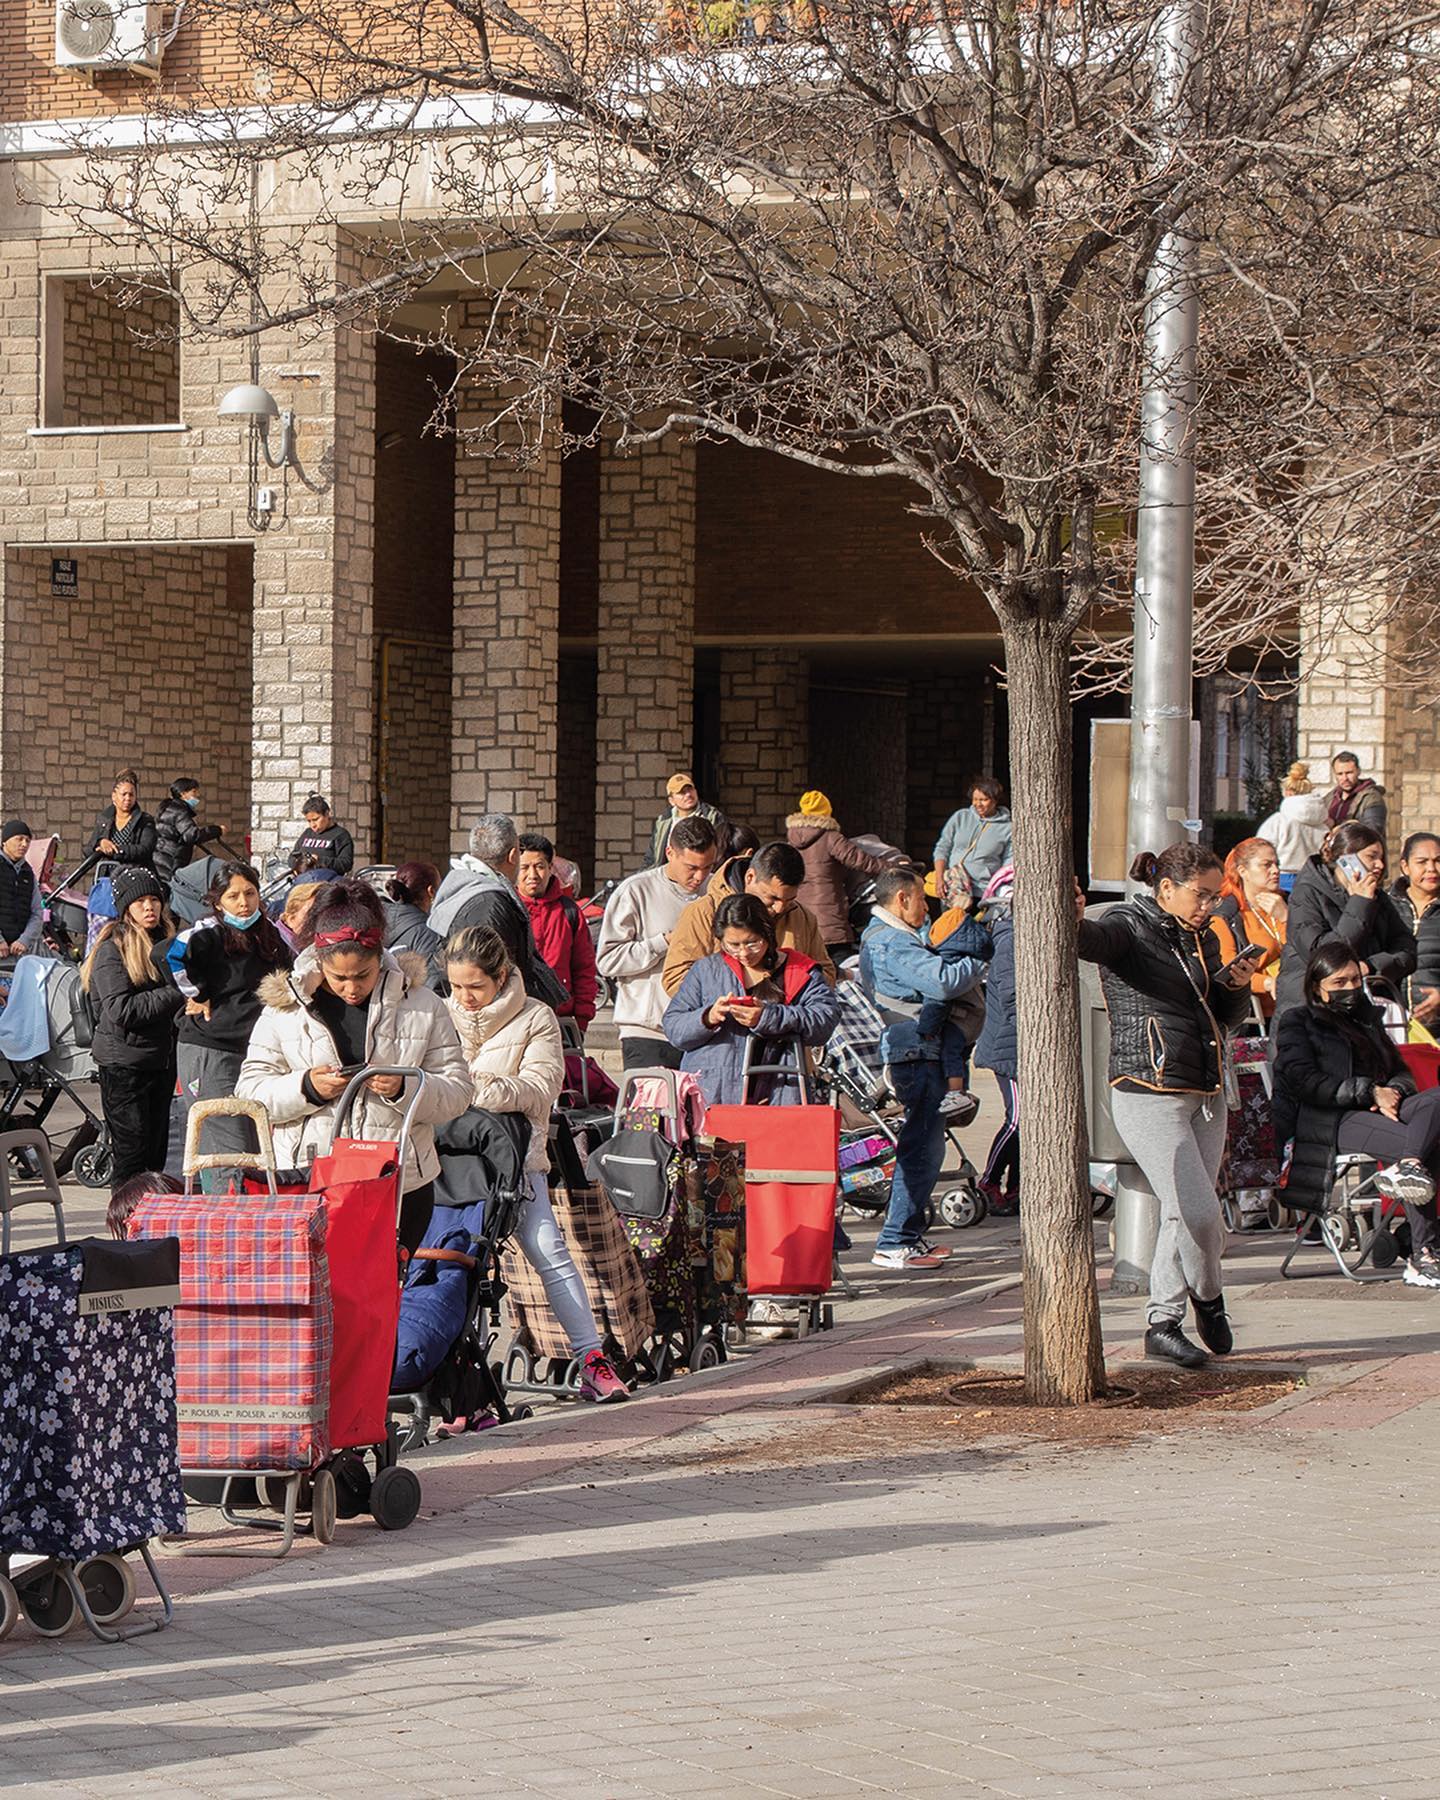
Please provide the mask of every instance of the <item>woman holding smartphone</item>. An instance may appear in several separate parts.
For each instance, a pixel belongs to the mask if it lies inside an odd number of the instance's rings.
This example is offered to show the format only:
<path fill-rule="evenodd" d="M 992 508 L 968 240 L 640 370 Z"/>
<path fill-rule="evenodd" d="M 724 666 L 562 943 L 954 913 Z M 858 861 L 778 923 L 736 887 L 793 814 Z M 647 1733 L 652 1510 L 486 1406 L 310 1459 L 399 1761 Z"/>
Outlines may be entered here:
<path fill-rule="evenodd" d="M 779 948 L 773 916 L 752 894 L 727 896 L 717 907 L 714 922 L 715 953 L 693 964 L 661 1021 L 666 1037 L 682 1051 L 681 1069 L 695 1074 L 707 1104 L 798 1103 L 802 1095 L 793 1080 L 761 1076 L 747 1096 L 742 1077 L 747 1041 L 758 1039 L 754 1061 L 770 1063 L 786 1041 L 815 1046 L 826 1041 L 838 1021 L 838 1004 L 816 961 L 793 949 Z"/>
<path fill-rule="evenodd" d="M 1276 995 L 1276 1016 L 1305 1003 L 1304 976 L 1311 954 L 1323 939 L 1338 936 L 1350 944 L 1364 977 L 1387 982 L 1399 993 L 1416 966 L 1416 940 L 1383 889 L 1386 861 L 1383 839 L 1371 826 L 1350 820 L 1332 829 L 1320 853 L 1309 858 L 1296 880 L 1290 899 L 1286 937 Z"/>
<path fill-rule="evenodd" d="M 1152 1260 L 1145 1355 L 1192 1369 L 1234 1348 L 1222 1290 L 1221 1260 L 1224 1232 L 1216 1182 L 1226 1137 L 1228 1113 L 1222 1091 L 1225 1038 L 1249 1013 L 1249 985 L 1261 954 L 1223 965 L 1219 941 L 1209 927 L 1222 896 L 1222 865 L 1209 849 L 1186 842 L 1137 857 L 1129 875 L 1152 891 L 1110 908 L 1098 919 L 1079 918 L 1077 944 L 1079 957 L 1098 964 L 1110 1028 L 1111 1111 L 1116 1128 L 1159 1200 L 1160 1228 Z M 1203 1350 L 1182 1329 L 1191 1304 Z"/>

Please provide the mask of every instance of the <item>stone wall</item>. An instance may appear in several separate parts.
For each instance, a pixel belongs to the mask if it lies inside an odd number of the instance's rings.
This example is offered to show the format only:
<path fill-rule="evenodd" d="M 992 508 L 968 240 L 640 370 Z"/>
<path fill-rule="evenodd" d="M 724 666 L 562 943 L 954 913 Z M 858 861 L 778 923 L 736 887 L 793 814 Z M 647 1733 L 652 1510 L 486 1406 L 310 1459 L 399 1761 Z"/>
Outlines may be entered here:
<path fill-rule="evenodd" d="M 590 654 L 561 654 L 558 667 L 557 812 L 554 831 L 558 851 L 580 866 L 586 893 L 594 889 L 596 828 L 595 809 L 596 731 L 596 659 Z"/>
<path fill-rule="evenodd" d="M 556 723 L 555 665 L 558 654 L 560 453 L 553 431 L 528 451 L 481 436 L 457 446 L 455 506 L 452 713 L 451 848 L 464 851 L 475 816 L 488 812 L 508 813 L 522 830 L 555 819 Z M 487 434 L 499 403 L 495 395 L 471 384 L 461 392 L 457 429 Z"/>
<path fill-rule="evenodd" d="M 374 355 L 369 333 L 303 324 L 267 337 L 261 375 L 280 407 L 296 413 L 299 453 L 309 478 L 272 474 L 278 504 L 267 531 L 257 533 L 247 521 L 248 479 L 245 428 L 215 415 L 216 398 L 248 374 L 244 351 L 229 343 L 188 343 L 181 367 L 180 415 L 187 428 L 108 434 L 83 425 L 40 437 L 43 298 L 48 281 L 96 273 L 97 244 L 80 236 L 43 234 L 46 221 L 37 214 L 22 237 L 13 216 L 0 225 L 17 233 L 0 239 L 0 543 L 62 553 L 66 546 L 254 545 L 253 728 L 226 754 L 250 756 L 251 829 L 258 849 L 290 843 L 300 827 L 300 805 L 311 788 L 326 790 L 367 856 L 374 825 L 374 645 L 371 624 L 374 433 Z M 26 682 L 27 648 L 4 621 L 4 692 Z M 187 721 L 197 748 L 208 741 L 203 712 Z M 333 257 L 341 270 L 354 266 L 353 253 L 336 237 Z"/>
<path fill-rule="evenodd" d="M 987 733 L 989 679 L 983 670 L 956 670 L 910 680 L 907 714 L 907 848 L 928 866 L 936 839 L 948 816 L 969 802 L 965 783 L 978 774 L 1001 773 L 991 767 L 993 730 Z"/>
<path fill-rule="evenodd" d="M 54 311 L 53 322 L 47 318 L 47 355 L 56 365 L 47 371 L 46 424 L 58 426 L 139 425 L 180 421 L 180 349 L 174 334 L 179 320 L 176 299 L 158 294 L 134 294 L 127 305 L 121 289 L 96 285 L 84 277 L 51 282 L 46 306 Z"/>
<path fill-rule="evenodd" d="M 695 503 L 695 453 L 693 445 L 666 441 L 625 457 L 608 450 L 602 456 L 600 475 L 596 763 L 596 880 L 628 874 L 643 864 L 653 819 L 663 806 L 666 780 L 689 763 L 693 717 L 693 608 Z"/>
<path fill-rule="evenodd" d="M 812 785 L 809 776 L 809 664 L 803 651 L 755 647 L 722 651 L 719 658 L 722 727 L 720 807 L 732 821 L 750 825 L 764 842 L 783 834 L 785 817 L 796 808 L 800 794 Z"/>
<path fill-rule="evenodd" d="M 118 769 L 132 765 L 140 776 L 142 806 L 153 813 L 176 777 L 193 775 L 203 786 L 205 819 L 225 826 L 230 843 L 241 848 L 249 823 L 251 707 L 251 557 L 247 548 L 158 546 L 108 548 L 12 548 L 5 554 L 3 587 L 7 665 L 0 737 L 6 810 L 23 814 L 38 833 L 59 833 L 64 859 L 79 858 Z M 78 595 L 64 599 L 51 594 L 51 561 L 58 554 L 77 562 Z"/>

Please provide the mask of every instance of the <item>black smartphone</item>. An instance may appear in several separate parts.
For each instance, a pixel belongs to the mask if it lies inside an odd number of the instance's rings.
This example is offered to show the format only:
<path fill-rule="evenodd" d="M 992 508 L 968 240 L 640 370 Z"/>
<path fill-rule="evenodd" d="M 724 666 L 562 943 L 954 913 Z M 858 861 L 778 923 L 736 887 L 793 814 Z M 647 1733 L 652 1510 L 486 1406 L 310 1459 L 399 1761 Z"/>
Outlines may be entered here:
<path fill-rule="evenodd" d="M 1247 943 L 1240 948 L 1234 957 L 1222 965 L 1218 973 L 1221 977 L 1229 975 L 1239 963 L 1246 961 L 1252 958 L 1263 956 L 1266 952 L 1264 946 Z"/>

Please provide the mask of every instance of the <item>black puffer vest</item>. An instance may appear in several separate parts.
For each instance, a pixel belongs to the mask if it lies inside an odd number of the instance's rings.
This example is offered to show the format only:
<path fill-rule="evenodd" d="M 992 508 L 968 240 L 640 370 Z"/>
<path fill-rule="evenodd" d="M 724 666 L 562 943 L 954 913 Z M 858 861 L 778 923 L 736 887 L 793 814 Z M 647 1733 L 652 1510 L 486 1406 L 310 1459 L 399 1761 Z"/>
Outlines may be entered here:
<path fill-rule="evenodd" d="M 8 856 L 0 855 L 0 939 L 9 944 L 21 938 L 29 924 L 35 884 L 34 872 L 28 863 L 13 864 Z"/>
<path fill-rule="evenodd" d="M 1215 981 L 1223 958 L 1214 933 L 1189 931 L 1146 895 L 1113 907 L 1102 918 L 1080 922 L 1077 948 L 1082 959 L 1098 963 L 1111 1034 L 1109 1076 L 1111 1083 L 1146 1091 L 1211 1094 L 1222 1086 L 1221 1048 L 1225 1033 L 1249 1014 L 1249 988 L 1233 990 Z"/>

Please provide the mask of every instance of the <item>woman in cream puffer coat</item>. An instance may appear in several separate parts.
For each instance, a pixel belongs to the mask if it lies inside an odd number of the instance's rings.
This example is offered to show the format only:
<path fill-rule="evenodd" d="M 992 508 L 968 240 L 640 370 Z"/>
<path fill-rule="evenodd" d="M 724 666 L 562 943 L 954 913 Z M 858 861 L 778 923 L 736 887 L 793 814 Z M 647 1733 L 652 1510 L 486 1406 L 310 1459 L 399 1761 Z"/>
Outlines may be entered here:
<path fill-rule="evenodd" d="M 470 1084 L 459 1042 L 443 1002 L 425 986 L 426 964 L 414 955 L 396 959 L 382 948 L 384 918 L 372 889 L 356 879 L 331 882 L 313 910 L 314 941 L 291 969 L 263 978 L 256 990 L 265 1007 L 254 1027 L 235 1088 L 237 1096 L 262 1101 L 270 1117 L 278 1163 L 300 1169 L 331 1148 L 348 1070 L 364 1064 L 422 1069 L 427 1077 L 415 1107 L 403 1174 L 399 1240 L 412 1252 L 420 1243 L 433 1206 L 432 1182 L 439 1170 L 433 1127 L 458 1117 L 470 1102 Z M 360 1091 L 347 1127 L 352 1137 L 398 1139 L 411 1085 L 400 1077 L 374 1076 Z"/>
<path fill-rule="evenodd" d="M 544 1284 L 547 1302 L 568 1339 L 580 1367 L 580 1397 L 594 1401 L 624 1400 L 629 1391 L 607 1358 L 582 1279 L 551 1205 L 547 1177 L 550 1115 L 565 1080 L 563 1045 L 555 1014 L 543 1002 L 529 996 L 498 934 L 480 925 L 455 931 L 444 951 L 450 995 L 446 1003 L 469 1068 L 472 1104 L 485 1111 L 523 1114 L 532 1128 L 526 1164 L 532 1192 L 521 1208 L 514 1239 Z"/>

